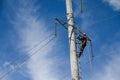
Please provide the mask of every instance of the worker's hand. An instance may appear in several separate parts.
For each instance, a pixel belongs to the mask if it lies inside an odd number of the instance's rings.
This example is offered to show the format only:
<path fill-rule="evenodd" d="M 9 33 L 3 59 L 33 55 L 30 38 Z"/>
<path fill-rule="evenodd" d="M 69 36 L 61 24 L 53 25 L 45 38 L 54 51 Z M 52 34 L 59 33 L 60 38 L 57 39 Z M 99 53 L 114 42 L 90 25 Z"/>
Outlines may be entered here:
<path fill-rule="evenodd" d="M 89 41 L 92 41 L 90 38 Z"/>
<path fill-rule="evenodd" d="M 89 38 L 86 38 L 90 41 L 93 41 Z"/>

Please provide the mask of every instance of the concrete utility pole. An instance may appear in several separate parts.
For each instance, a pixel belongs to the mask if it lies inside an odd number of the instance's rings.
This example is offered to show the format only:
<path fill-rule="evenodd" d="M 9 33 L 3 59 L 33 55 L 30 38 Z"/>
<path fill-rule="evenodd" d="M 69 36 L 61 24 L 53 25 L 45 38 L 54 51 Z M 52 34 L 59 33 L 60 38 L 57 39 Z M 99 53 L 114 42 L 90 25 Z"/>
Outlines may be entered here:
<path fill-rule="evenodd" d="M 66 5 L 67 13 L 68 27 L 68 36 L 69 40 L 70 52 L 70 60 L 71 70 L 71 74 L 72 80 L 79 80 L 79 74 L 78 63 L 77 56 L 75 55 L 77 55 L 76 51 L 76 47 L 75 34 L 73 29 L 74 25 L 74 19 L 72 7 L 72 0 L 66 0 Z"/>

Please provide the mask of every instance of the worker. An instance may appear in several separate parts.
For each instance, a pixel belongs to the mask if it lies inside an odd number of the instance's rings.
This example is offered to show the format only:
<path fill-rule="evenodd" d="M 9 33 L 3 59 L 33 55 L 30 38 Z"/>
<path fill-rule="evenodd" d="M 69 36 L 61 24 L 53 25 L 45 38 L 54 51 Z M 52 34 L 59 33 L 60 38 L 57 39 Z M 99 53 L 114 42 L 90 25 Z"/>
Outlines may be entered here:
<path fill-rule="evenodd" d="M 82 43 L 80 45 L 81 49 L 80 47 L 80 52 L 77 54 L 79 58 L 81 56 L 83 52 L 85 47 L 86 47 L 87 40 L 91 41 L 86 35 L 86 33 L 82 33 L 82 36 L 78 36 L 77 39 Z"/>

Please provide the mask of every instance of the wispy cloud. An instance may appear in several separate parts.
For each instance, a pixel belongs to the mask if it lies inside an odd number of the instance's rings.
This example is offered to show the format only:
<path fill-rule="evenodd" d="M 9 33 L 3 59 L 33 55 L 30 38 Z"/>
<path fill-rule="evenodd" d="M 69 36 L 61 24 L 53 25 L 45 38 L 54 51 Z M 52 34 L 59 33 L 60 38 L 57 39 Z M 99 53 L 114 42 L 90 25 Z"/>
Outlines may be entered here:
<path fill-rule="evenodd" d="M 115 42 L 117 43 L 111 44 L 111 46 L 107 45 L 109 46 L 104 46 L 104 49 L 102 49 L 104 53 L 104 54 L 109 53 L 108 55 L 110 58 L 110 59 L 105 65 L 104 64 L 102 68 L 99 72 L 95 72 L 93 76 L 93 79 L 90 80 L 97 80 L 95 79 L 100 80 L 119 80 L 120 78 L 119 73 L 120 75 L 120 69 L 119 68 L 120 64 L 120 60 L 119 55 L 120 57 L 120 51 L 119 47 L 120 43 L 119 42 Z"/>
<path fill-rule="evenodd" d="M 58 70 L 59 66 L 65 62 L 62 63 L 60 59 L 56 58 L 55 54 L 54 56 L 56 50 L 54 46 L 57 45 L 55 40 L 50 43 L 51 44 L 46 45 L 45 44 L 46 42 L 46 41 L 41 44 L 36 48 L 32 50 L 32 52 L 27 51 L 34 46 L 34 45 L 39 43 L 41 41 L 45 39 L 52 31 L 51 31 L 48 29 L 49 27 L 42 19 L 38 18 L 40 14 L 38 16 L 37 13 L 37 9 L 40 9 L 34 5 L 35 2 L 31 0 L 31 2 L 28 0 L 29 1 L 24 0 L 20 0 L 21 4 L 16 11 L 15 20 L 12 21 L 12 23 L 14 26 L 14 27 L 18 32 L 22 41 L 21 43 L 20 41 L 20 45 L 27 46 L 29 46 L 28 47 L 24 49 L 24 50 L 30 59 L 27 62 L 26 66 L 28 70 L 28 74 L 29 73 L 32 80 L 59 80 L 65 75 L 59 73 L 60 70 Z M 30 54 L 33 53 L 40 48 L 44 46 L 42 45 L 45 45 L 46 46 L 38 51 L 35 56 L 30 57 Z M 49 40 L 51 38 L 52 36 L 49 36 Z M 59 61 L 59 65 L 58 63 Z"/>
<path fill-rule="evenodd" d="M 90 28 L 91 24 L 93 23 L 93 17 L 92 14 L 89 12 L 84 11 L 84 9 L 83 9 L 83 13 L 82 14 L 80 9 L 80 1 L 79 0 L 74 0 L 74 4 L 75 6 L 74 6 L 74 16 L 75 16 L 75 18 L 79 18 L 79 21 L 81 21 L 81 25 L 80 26 L 81 28 L 79 28 L 84 31 L 87 30 L 87 28 Z M 83 3 L 84 4 L 84 3 Z M 85 5 L 84 6 L 85 6 Z"/>
<path fill-rule="evenodd" d="M 120 8 L 120 0 L 104 0 L 104 1 L 109 3 L 110 7 L 111 5 L 114 10 L 118 10 L 119 12 Z"/>
<path fill-rule="evenodd" d="M 9 62 L 5 62 L 2 66 L 2 68 L 0 70 L 1 70 L 0 73 L 0 79 L 2 80 L 6 80 L 7 79 L 8 80 L 9 79 L 8 74 L 11 70 L 13 72 L 17 66 L 13 65 Z"/>
<path fill-rule="evenodd" d="M 118 66 L 120 66 L 119 61 L 120 63 L 120 60 L 118 56 L 120 55 L 117 56 L 114 56 L 112 60 L 111 60 L 105 65 L 104 66 L 104 67 L 101 71 L 96 73 L 95 75 L 94 73 L 94 78 L 91 80 L 97 80 L 95 79 L 100 80 L 119 80 L 120 79 L 119 74 L 120 74 L 120 70 Z"/>

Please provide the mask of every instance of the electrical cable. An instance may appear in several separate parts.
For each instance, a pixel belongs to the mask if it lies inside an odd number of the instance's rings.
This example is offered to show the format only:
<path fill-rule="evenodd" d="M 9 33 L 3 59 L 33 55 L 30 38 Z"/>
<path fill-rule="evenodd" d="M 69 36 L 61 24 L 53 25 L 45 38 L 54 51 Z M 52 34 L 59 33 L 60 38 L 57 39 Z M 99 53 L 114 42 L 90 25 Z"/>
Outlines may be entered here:
<path fill-rule="evenodd" d="M 33 53 L 29 55 L 29 58 L 30 58 L 38 52 L 39 52 L 39 50 L 43 48 L 48 44 L 54 39 L 54 37 L 52 38 L 45 44 L 43 46 Z M 120 15 L 120 14 L 116 14 L 118 15 L 114 15 L 108 18 L 98 21 L 94 22 L 96 23 L 90 24 L 93 25 L 98 24 L 99 23 L 113 18 L 119 15 Z M 30 52 L 31 51 L 40 45 L 42 42 L 41 42 L 37 44 L 32 48 L 27 52 Z M 0 78 L 1 80 L 8 74 L 13 71 L 12 68 L 11 70 L 1 77 Z M 23 62 L 24 63 L 29 59 L 25 59 Z M 45 40 L 44 40 L 42 41 L 47 41 Z M 14 62 L 10 63 L 13 64 L 13 63 Z M 21 67 L 23 65 L 22 63 Z M 16 62 L 16 59 L 15 60 Z"/>
<path fill-rule="evenodd" d="M 19 65 L 19 68 L 23 66 L 22 65 L 26 63 L 28 59 L 30 59 L 33 55 L 37 54 L 37 52 L 43 48 L 51 42 L 55 37 L 53 37 L 49 40 L 41 47 L 33 53 L 31 55 L 30 54 L 28 58 L 24 59 L 23 63 Z M 1 80 L 11 73 L 13 70 L 12 68 L 11 70 L 10 70 L 6 73 L 1 76 L 0 79 Z M 18 68 L 17 66 L 14 70 Z M 44 40 L 43 39 L 43 41 L 44 41 Z"/>
<path fill-rule="evenodd" d="M 82 5 L 87 4 L 83 2 L 83 0 L 78 1 L 80 2 L 80 12 L 83 13 L 83 8 L 84 6 Z M 102 3 L 98 3 L 100 4 L 94 5 L 94 7 L 90 8 L 89 11 L 95 10 L 93 9 L 103 6 L 101 5 L 105 5 Z M 86 10 L 87 10 L 87 9 L 86 8 Z M 85 11 L 85 10 L 84 9 L 84 11 Z"/>
<path fill-rule="evenodd" d="M 93 25 L 101 23 L 110 19 L 112 19 L 120 15 L 120 13 L 113 15 L 109 17 L 107 17 L 103 19 L 93 22 L 95 23 L 89 24 L 89 26 L 93 26 Z M 75 25 L 74 29 L 78 30 L 81 35 L 82 33 L 79 28 L 79 26 Z"/>
<path fill-rule="evenodd" d="M 96 59 L 100 58 L 104 56 L 108 56 L 113 55 L 113 53 L 108 53 L 110 54 L 101 54 L 94 57 L 94 59 Z M 116 54 L 114 54 L 114 55 L 115 55 Z"/>
<path fill-rule="evenodd" d="M 83 0 L 80 0 L 80 12 L 83 13 Z"/>
<path fill-rule="evenodd" d="M 41 40 L 31 48 L 26 52 L 31 53 L 32 51 L 33 50 L 39 46 L 41 44 L 48 39 L 50 39 L 48 38 L 54 34 L 52 32 L 51 34 L 47 36 L 47 37 L 42 40 Z M 15 62 L 11 62 L 10 64 L 16 64 L 14 63 L 18 60 L 18 58 L 17 56 L 14 60 Z M 4 68 L 4 67 L 0 69 L 1 70 L 5 69 Z M 25 57 L 23 56 L 25 55 L 21 56 L 21 57 Z M 9 65 L 8 64 L 8 66 L 9 66 Z"/>
<path fill-rule="evenodd" d="M 91 46 L 87 46 L 87 53 L 89 61 L 88 61 L 90 68 L 91 75 L 93 76 L 93 70 L 92 61 L 91 57 L 92 58 L 90 54 L 91 50 L 91 48 L 90 50 Z"/>
<path fill-rule="evenodd" d="M 120 15 L 120 13 L 113 15 L 109 17 L 107 17 L 98 21 L 94 22 L 95 23 L 90 24 L 90 26 L 101 23 L 101 22 L 108 21 L 106 20 L 112 19 Z"/>
<path fill-rule="evenodd" d="M 89 24 L 89 26 L 93 26 L 93 25 L 101 23 L 110 19 L 112 19 L 120 15 L 120 13 L 113 15 L 109 17 L 107 17 L 103 19 L 97 21 L 91 24 Z M 75 25 L 74 28 L 74 30 L 77 30 L 81 35 L 82 33 L 77 25 Z M 76 32 L 75 34 L 77 34 Z"/>
<path fill-rule="evenodd" d="M 91 51 L 90 49 L 91 53 L 91 61 L 93 61 L 94 57 L 93 49 L 92 42 L 91 40 L 90 43 L 90 47 Z"/>
<path fill-rule="evenodd" d="M 88 25 L 91 26 L 106 21 L 115 17 L 116 17 L 120 15 L 120 13 L 119 14 L 115 14 L 116 15 L 110 16 L 110 17 L 106 17 L 107 18 L 102 19 L 95 22 L 93 23 Z M 82 33 L 80 30 L 77 25 L 74 26 L 74 30 L 78 30 L 81 35 Z M 60 20 L 58 18 L 59 22 L 61 22 L 61 20 Z M 65 26 L 66 29 L 67 29 L 66 26 L 62 24 L 63 26 Z M 64 23 L 66 23 L 64 22 Z M 63 21 L 62 22 L 63 22 Z M 60 24 L 61 24 L 61 23 Z M 69 25 L 69 24 L 68 24 Z M 75 34 L 76 34 L 76 33 Z"/>
<path fill-rule="evenodd" d="M 102 6 L 103 7 L 102 5 L 105 5 L 102 3 L 97 4 L 99 5 L 94 5 L 94 7 L 90 8 L 89 11 L 91 11 L 96 10 L 94 9 Z"/>

